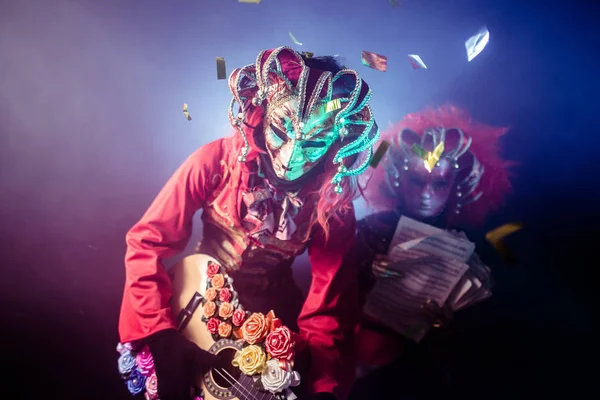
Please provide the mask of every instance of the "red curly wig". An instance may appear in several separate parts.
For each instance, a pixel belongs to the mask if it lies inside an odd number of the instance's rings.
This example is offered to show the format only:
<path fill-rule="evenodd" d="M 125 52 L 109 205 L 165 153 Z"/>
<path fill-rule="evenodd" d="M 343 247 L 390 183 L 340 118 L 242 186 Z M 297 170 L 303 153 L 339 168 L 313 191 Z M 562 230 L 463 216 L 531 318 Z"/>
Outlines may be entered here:
<path fill-rule="evenodd" d="M 482 193 L 478 200 L 465 205 L 461 208 L 460 213 L 446 212 L 444 224 L 446 228 L 461 226 L 477 227 L 482 225 L 489 214 L 499 209 L 512 189 L 508 168 L 515 163 L 503 159 L 499 153 L 499 140 L 509 129 L 504 127 L 493 127 L 474 121 L 467 112 L 451 105 L 447 105 L 437 108 L 430 108 L 408 115 L 401 121 L 382 133 L 381 139 L 390 143 L 391 147 L 383 163 L 393 163 L 397 166 L 401 161 L 394 158 L 394 149 L 399 147 L 400 134 L 403 130 L 410 129 L 422 137 L 424 130 L 432 128 L 457 129 L 462 131 L 466 138 L 471 138 L 472 141 L 468 151 L 472 155 L 471 160 L 476 159 L 485 170 L 477 186 L 477 191 Z M 401 199 L 386 192 L 387 169 L 381 166 L 374 170 L 368 179 L 368 184 L 365 190 L 365 196 L 368 205 L 377 211 L 382 211 L 396 209 L 402 210 Z"/>

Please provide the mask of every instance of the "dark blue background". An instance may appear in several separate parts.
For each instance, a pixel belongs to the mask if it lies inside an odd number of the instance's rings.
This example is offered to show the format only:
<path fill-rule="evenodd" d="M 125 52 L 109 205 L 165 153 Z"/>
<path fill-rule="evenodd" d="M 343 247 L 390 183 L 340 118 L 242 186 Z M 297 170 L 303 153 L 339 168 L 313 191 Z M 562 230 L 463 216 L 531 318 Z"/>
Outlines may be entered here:
<path fill-rule="evenodd" d="M 508 268 L 484 241 L 478 247 L 492 265 L 498 286 L 492 300 L 456 317 L 456 334 L 449 339 L 453 376 L 445 395 L 484 398 L 543 396 L 563 391 L 573 396 L 596 386 L 591 373 L 597 341 L 592 335 L 596 281 L 599 195 L 598 52 L 600 41 L 597 1 L 552 2 L 441 0 L 404 1 L 395 9 L 385 0 L 263 0 L 261 4 L 240 4 L 233 0 L 69 0 L 5 0 L 0 3 L 0 242 L 2 257 L 1 301 L 3 362 L 12 379 L 0 391 L 19 389 L 9 398 L 37 398 L 51 394 L 59 398 L 129 398 L 116 372 L 116 327 L 123 281 L 124 235 L 180 162 L 198 146 L 230 133 L 225 110 L 231 97 L 225 81 L 216 81 L 215 56 L 225 57 L 229 70 L 252 62 L 261 49 L 291 44 L 289 30 L 305 45 L 298 49 L 345 57 L 347 66 L 358 69 L 373 88 L 373 109 L 381 127 L 425 106 L 451 102 L 467 109 L 481 122 L 513 127 L 503 143 L 506 157 L 521 162 L 514 172 L 515 193 L 503 213 L 491 217 L 489 228 L 514 219 L 523 221 L 528 228 L 508 239 L 519 263 Z M 463 42 L 485 24 L 492 36 L 486 51 L 467 64 Z M 361 49 L 388 55 L 388 73 L 370 70 L 360 64 Z M 430 69 L 413 71 L 405 57 L 410 53 L 420 54 Z M 296 266 L 297 277 L 305 284 L 310 277 L 304 258 Z M 194 121 L 185 121 L 180 108 L 186 101 Z M 384 377 L 393 380 L 406 373 L 395 371 Z M 401 398 L 401 387 L 387 398 Z M 372 386 L 369 398 L 380 397 Z M 359 216 L 368 212 L 358 203 Z M 432 394 L 425 384 L 423 398 Z"/>

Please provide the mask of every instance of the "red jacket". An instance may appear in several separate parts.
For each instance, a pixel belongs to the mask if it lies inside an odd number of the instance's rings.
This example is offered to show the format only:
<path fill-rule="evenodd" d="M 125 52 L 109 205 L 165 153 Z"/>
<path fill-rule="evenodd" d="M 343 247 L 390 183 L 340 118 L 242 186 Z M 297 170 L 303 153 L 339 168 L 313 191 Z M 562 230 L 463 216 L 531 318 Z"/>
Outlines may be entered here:
<path fill-rule="evenodd" d="M 175 327 L 169 305 L 172 290 L 170 280 L 161 260 L 179 254 L 186 246 L 192 233 L 192 218 L 199 209 L 212 212 L 216 218 L 236 229 L 243 229 L 240 223 L 241 193 L 248 189 L 247 164 L 236 161 L 230 149 L 235 147 L 236 137 L 218 140 L 201 147 L 185 161 L 168 181 L 141 219 L 126 235 L 127 249 L 125 260 L 126 280 L 119 324 L 121 342 L 130 342 L 142 339 L 158 331 Z M 353 246 L 356 221 L 352 211 L 342 225 L 331 222 L 329 242 L 325 242 L 321 228 L 314 228 L 308 248 L 313 277 L 311 286 L 298 320 L 300 335 L 310 351 L 312 361 L 310 375 L 303 377 L 311 392 L 328 392 L 337 394 L 340 399 L 346 396 L 354 375 L 353 332 L 359 310 L 356 298 L 356 267 L 342 263 L 344 255 Z M 314 201 L 305 202 L 301 212 L 293 219 L 297 226 L 306 226 L 306 216 L 311 214 Z M 241 255 L 245 246 L 237 246 L 236 250 Z"/>

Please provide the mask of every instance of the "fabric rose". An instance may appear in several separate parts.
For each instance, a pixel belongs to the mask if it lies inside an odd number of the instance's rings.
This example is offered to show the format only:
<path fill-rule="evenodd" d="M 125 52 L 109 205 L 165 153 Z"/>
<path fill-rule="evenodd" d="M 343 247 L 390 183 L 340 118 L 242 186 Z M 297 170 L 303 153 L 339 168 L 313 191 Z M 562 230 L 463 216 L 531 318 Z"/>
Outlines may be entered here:
<path fill-rule="evenodd" d="M 206 300 L 210 301 L 214 301 L 216 299 L 217 295 L 217 290 L 213 288 L 208 288 L 205 293 L 205 296 Z"/>
<path fill-rule="evenodd" d="M 156 375 L 157 374 L 153 372 L 150 376 L 147 377 L 145 384 L 146 391 L 145 396 L 146 400 L 154 400 L 158 398 L 158 380 Z"/>
<path fill-rule="evenodd" d="M 262 372 L 265 367 L 266 359 L 266 354 L 259 345 L 250 345 L 237 352 L 232 363 L 234 366 L 239 368 L 242 373 L 250 376 Z"/>
<path fill-rule="evenodd" d="M 216 310 L 216 305 L 214 302 L 210 301 L 206 301 L 203 307 L 203 314 L 205 318 L 209 318 L 213 316 L 215 314 Z"/>
<path fill-rule="evenodd" d="M 216 274 L 212 277 L 211 281 L 212 287 L 215 289 L 220 289 L 224 287 L 225 281 L 224 276 L 221 274 Z"/>
<path fill-rule="evenodd" d="M 244 322 L 246 318 L 246 313 L 243 309 L 238 309 L 234 311 L 232 318 L 232 323 L 237 327 L 241 326 Z"/>
<path fill-rule="evenodd" d="M 136 355 L 136 361 L 138 369 L 142 375 L 147 376 L 151 375 L 154 370 L 154 362 L 153 357 L 148 346 L 144 346 Z"/>
<path fill-rule="evenodd" d="M 132 354 L 130 351 L 126 351 L 119 357 L 118 362 L 118 366 L 119 372 L 123 375 L 125 375 L 129 373 L 135 368 L 136 364 L 136 359 Z"/>
<path fill-rule="evenodd" d="M 290 360 L 293 358 L 293 343 L 292 334 L 288 327 L 282 326 L 269 333 L 266 338 L 265 344 L 266 350 L 274 359 Z"/>
<path fill-rule="evenodd" d="M 133 347 L 131 343 L 127 342 L 128 343 L 118 343 L 117 348 L 117 353 L 118 351 L 121 355 L 122 354 L 129 351 L 129 352 L 133 350 Z"/>
<path fill-rule="evenodd" d="M 215 318 L 210 318 L 207 322 L 206 324 L 207 328 L 211 334 L 217 334 L 219 330 L 219 320 Z"/>
<path fill-rule="evenodd" d="M 219 273 L 220 269 L 220 265 L 213 262 L 209 262 L 207 266 L 207 276 L 211 279 L 214 275 Z"/>
<path fill-rule="evenodd" d="M 129 391 L 132 395 L 136 395 L 140 393 L 145 389 L 146 377 L 141 374 L 138 370 L 134 370 L 128 378 L 126 383 Z"/>
<path fill-rule="evenodd" d="M 243 324 L 241 328 L 243 339 L 250 344 L 254 344 L 263 340 L 267 336 L 270 326 L 270 324 L 262 313 L 253 313 Z"/>
<path fill-rule="evenodd" d="M 231 324 L 224 322 L 223 322 L 219 324 L 218 329 L 218 333 L 220 337 L 227 338 L 231 335 L 232 329 L 232 328 Z"/>
<path fill-rule="evenodd" d="M 227 302 L 225 302 L 220 305 L 219 310 L 219 316 L 224 319 L 228 319 L 228 318 L 232 317 L 234 310 L 232 304 Z"/>
<path fill-rule="evenodd" d="M 267 362 L 266 366 L 261 375 L 261 381 L 265 389 L 270 392 L 275 394 L 279 393 L 292 386 L 298 386 L 300 382 L 300 376 L 297 372 L 293 371 L 290 363 L 286 361 L 283 362 L 273 359 Z"/>
<path fill-rule="evenodd" d="M 227 288 L 224 288 L 219 291 L 219 300 L 222 302 L 228 302 L 231 300 L 232 296 L 232 295 L 231 291 Z"/>

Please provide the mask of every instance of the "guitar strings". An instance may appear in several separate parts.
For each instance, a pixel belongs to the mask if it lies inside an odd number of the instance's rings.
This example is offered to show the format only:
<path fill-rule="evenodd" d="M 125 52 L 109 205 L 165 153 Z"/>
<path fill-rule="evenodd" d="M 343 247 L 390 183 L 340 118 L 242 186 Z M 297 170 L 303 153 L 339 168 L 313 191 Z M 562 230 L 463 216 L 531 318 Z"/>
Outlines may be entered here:
<path fill-rule="evenodd" d="M 240 394 L 244 396 L 244 399 L 252 400 L 256 400 L 257 398 L 248 390 L 236 379 L 231 375 L 230 375 L 228 371 L 224 369 L 221 370 L 230 377 L 233 381 L 232 383 L 223 373 L 221 373 L 218 369 L 214 369 L 215 373 L 216 372 L 225 380 L 235 388 L 237 383 L 242 390 L 240 390 Z M 250 397 L 247 397 L 249 396 L 242 391 L 246 390 Z"/>

